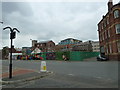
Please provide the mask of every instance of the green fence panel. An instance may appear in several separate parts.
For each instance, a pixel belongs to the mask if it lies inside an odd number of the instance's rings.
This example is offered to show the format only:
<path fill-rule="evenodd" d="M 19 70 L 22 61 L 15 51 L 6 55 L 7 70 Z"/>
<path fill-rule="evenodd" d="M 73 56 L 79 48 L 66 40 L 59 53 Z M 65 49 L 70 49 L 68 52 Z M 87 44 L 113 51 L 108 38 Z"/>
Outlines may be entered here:
<path fill-rule="evenodd" d="M 72 51 L 74 52 L 70 52 L 70 61 L 82 61 L 83 59 L 82 55 L 81 54 L 83 53 L 76 51 Z"/>
<path fill-rule="evenodd" d="M 95 57 L 99 55 L 99 52 L 81 52 L 77 51 L 73 51 L 71 52 L 70 53 L 70 60 L 73 61 L 82 61 L 87 58 Z"/>
<path fill-rule="evenodd" d="M 63 60 L 62 56 L 65 55 L 69 60 L 70 58 L 70 52 L 69 51 L 66 51 L 62 52 L 55 52 L 56 60 Z"/>
<path fill-rule="evenodd" d="M 62 52 L 55 52 L 56 60 L 62 60 Z"/>
<path fill-rule="evenodd" d="M 64 54 L 67 58 L 69 61 L 70 57 L 70 51 L 65 51 L 67 52 L 62 52 L 62 56 Z"/>
<path fill-rule="evenodd" d="M 62 56 L 63 54 L 71 61 L 83 61 L 85 59 L 93 57 L 97 57 L 99 54 L 99 52 L 87 52 L 73 51 L 69 52 L 71 51 L 65 51 L 63 52 L 55 52 L 55 59 L 58 60 L 63 60 Z M 47 52 L 43 52 L 41 56 L 42 56 L 45 61 L 46 59 L 46 53 L 49 53 Z"/>

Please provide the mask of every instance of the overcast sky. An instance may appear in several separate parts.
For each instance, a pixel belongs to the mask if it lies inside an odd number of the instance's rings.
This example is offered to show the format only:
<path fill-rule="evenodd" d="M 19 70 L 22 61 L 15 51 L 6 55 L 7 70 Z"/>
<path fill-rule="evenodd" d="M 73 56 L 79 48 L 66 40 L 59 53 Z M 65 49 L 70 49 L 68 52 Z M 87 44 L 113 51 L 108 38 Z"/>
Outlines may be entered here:
<path fill-rule="evenodd" d="M 17 37 L 14 39 L 14 43 L 15 47 L 27 47 L 31 46 L 31 41 L 30 39 L 34 40 L 38 40 L 38 42 L 42 41 L 53 40 L 56 44 L 60 42 L 62 40 L 68 38 L 73 38 L 78 39 L 83 41 L 92 40 L 98 40 L 98 36 L 97 27 L 98 22 L 102 19 L 102 16 L 106 14 L 108 9 L 107 6 L 107 1 L 101 2 L 76 2 L 72 1 L 74 2 L 2 2 L 2 5 L 0 2 L 0 5 L 2 6 L 2 10 L 1 8 L 0 12 L 2 12 L 2 17 L 0 17 L 0 21 L 1 20 L 5 23 L 1 26 L 5 27 L 7 26 L 16 27 L 20 32 L 21 33 L 17 33 Z M 10 42 L 9 35 L 10 31 L 6 29 L 5 31 L 2 31 L 2 46 L 0 46 L 1 47 L 6 46 L 10 46 Z M 120 1 L 118 0 L 114 1 L 116 2 Z"/>

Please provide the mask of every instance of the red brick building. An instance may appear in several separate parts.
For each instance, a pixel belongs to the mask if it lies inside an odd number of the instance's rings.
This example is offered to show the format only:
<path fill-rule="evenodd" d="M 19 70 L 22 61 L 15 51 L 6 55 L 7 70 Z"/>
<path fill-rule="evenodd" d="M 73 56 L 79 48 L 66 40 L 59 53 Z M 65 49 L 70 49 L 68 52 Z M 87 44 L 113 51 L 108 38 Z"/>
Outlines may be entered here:
<path fill-rule="evenodd" d="M 44 41 L 37 43 L 36 41 L 34 48 L 38 47 L 36 48 L 38 48 L 43 52 L 54 52 L 55 50 L 55 43 L 51 40 L 49 41 Z"/>
<path fill-rule="evenodd" d="M 98 30 L 99 36 L 100 50 L 101 54 L 105 55 L 111 60 L 120 60 L 120 2 L 114 5 L 113 4 L 112 0 L 109 0 L 108 5 L 108 11 L 106 15 L 105 16 L 104 15 L 102 19 L 98 24 Z"/>

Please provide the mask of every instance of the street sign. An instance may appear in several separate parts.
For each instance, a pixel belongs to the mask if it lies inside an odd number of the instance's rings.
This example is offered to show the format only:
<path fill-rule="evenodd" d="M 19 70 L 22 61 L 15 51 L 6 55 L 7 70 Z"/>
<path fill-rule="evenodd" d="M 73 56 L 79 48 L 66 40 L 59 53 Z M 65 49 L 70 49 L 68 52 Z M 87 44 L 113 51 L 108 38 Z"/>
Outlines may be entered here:
<path fill-rule="evenodd" d="M 16 36 L 16 32 L 11 32 L 10 35 L 10 39 L 15 39 Z"/>

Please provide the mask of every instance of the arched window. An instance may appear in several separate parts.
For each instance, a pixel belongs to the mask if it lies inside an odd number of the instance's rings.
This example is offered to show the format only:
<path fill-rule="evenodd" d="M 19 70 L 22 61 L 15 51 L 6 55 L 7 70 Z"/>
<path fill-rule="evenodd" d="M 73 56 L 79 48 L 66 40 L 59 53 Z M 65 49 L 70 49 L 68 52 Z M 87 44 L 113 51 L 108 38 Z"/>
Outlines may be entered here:
<path fill-rule="evenodd" d="M 115 26 L 116 30 L 116 34 L 120 34 L 120 24 L 116 24 Z"/>
<path fill-rule="evenodd" d="M 114 13 L 114 18 L 116 18 L 120 17 L 119 10 L 115 10 Z"/>
<path fill-rule="evenodd" d="M 120 41 L 117 42 L 118 52 L 120 52 Z"/>

